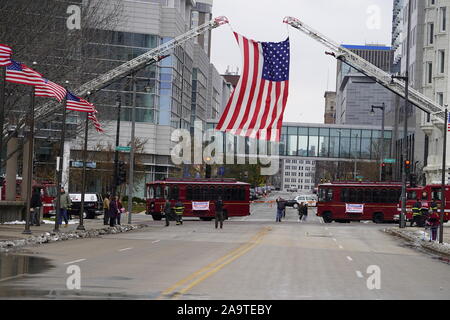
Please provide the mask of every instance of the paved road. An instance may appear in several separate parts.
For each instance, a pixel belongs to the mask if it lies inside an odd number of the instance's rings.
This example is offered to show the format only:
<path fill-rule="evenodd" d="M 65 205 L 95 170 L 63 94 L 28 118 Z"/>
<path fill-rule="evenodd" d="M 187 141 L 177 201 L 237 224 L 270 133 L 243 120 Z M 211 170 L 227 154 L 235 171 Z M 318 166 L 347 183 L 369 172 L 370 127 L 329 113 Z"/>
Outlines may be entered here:
<path fill-rule="evenodd" d="M 150 227 L 142 231 L 106 236 L 100 239 L 89 239 L 50 244 L 32 249 L 33 256 L 49 259 L 40 263 L 50 263 L 53 267 L 38 273 L 0 282 L 0 297 L 91 298 L 178 299 L 407 299 L 450 299 L 450 266 L 428 255 L 409 248 L 405 243 L 381 232 L 382 226 L 370 223 L 334 224 L 325 224 L 311 212 L 306 223 L 298 223 L 295 209 L 288 209 L 286 219 L 281 223 L 275 223 L 275 209 L 266 204 L 253 204 L 251 217 L 236 218 L 226 222 L 223 230 L 214 230 L 214 222 L 188 221 L 182 226 L 172 225 L 166 229 L 161 222 L 156 222 Z M 81 273 L 81 290 L 67 290 L 67 268 L 74 265 L 79 266 Z M 380 289 L 369 289 L 367 283 L 374 269 L 380 271 Z"/>

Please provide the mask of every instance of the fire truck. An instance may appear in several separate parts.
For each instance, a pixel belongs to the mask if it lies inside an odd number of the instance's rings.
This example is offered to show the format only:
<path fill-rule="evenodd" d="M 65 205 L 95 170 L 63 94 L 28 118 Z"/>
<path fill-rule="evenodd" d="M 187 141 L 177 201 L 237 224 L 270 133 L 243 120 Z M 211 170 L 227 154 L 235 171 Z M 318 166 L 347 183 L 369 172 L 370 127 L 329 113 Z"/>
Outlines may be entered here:
<path fill-rule="evenodd" d="M 440 212 L 442 201 L 442 186 L 437 184 L 433 185 L 428 185 L 423 187 L 407 188 L 406 215 L 406 221 L 412 221 L 413 217 L 412 209 L 417 200 L 421 203 L 422 207 L 427 207 L 429 208 L 432 201 L 435 201 L 438 206 Z M 446 224 L 449 221 L 450 217 L 450 186 L 445 186 L 445 211 L 444 220 Z M 400 215 L 401 209 L 401 202 L 400 202 L 397 210 Z"/>
<path fill-rule="evenodd" d="M 57 192 L 56 184 L 50 181 L 33 181 L 32 188 L 33 190 L 38 189 L 41 195 L 41 199 L 43 206 L 43 212 L 44 216 L 55 215 L 55 210 L 53 200 L 56 198 Z M 22 178 L 17 176 L 16 181 L 16 200 L 21 200 L 22 182 Z M 6 197 L 6 180 L 4 180 L 1 189 L 0 196 L 0 200 L 4 200 Z"/>

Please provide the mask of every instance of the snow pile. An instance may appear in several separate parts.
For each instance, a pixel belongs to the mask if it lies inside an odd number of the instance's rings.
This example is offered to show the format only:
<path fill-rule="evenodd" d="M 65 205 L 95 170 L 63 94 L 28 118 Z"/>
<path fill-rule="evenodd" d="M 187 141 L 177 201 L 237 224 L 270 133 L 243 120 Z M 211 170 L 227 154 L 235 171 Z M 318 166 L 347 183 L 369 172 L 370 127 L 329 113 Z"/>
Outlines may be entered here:
<path fill-rule="evenodd" d="M 131 231 L 148 227 L 148 225 L 140 224 L 142 225 L 123 225 L 112 227 L 106 227 L 99 229 L 94 229 L 83 231 L 60 232 L 56 233 L 52 232 L 46 232 L 39 235 L 29 237 L 25 239 L 6 241 L 0 241 L 0 252 L 7 252 L 18 249 L 25 246 L 30 245 L 36 245 L 38 244 L 55 242 L 81 238 L 92 238 L 107 234 L 113 234 Z"/>
<path fill-rule="evenodd" d="M 24 225 L 27 223 L 24 221 L 20 221 L 16 220 L 16 221 L 7 222 L 1 223 L 4 225 Z M 68 223 L 69 225 L 78 224 L 79 224 L 79 220 L 70 220 Z M 43 223 L 46 224 L 54 224 L 55 222 L 56 221 L 48 220 L 43 220 Z M 63 223 L 64 225 L 64 222 Z"/>

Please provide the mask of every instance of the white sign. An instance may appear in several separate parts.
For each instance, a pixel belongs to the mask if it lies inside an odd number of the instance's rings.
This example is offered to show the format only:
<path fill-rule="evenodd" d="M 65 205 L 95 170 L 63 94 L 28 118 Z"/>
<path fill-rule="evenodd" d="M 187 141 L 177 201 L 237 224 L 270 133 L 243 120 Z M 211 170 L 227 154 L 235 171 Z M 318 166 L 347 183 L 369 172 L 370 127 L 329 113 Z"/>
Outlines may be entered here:
<path fill-rule="evenodd" d="M 207 211 L 209 210 L 209 206 L 210 202 L 209 201 L 207 202 L 192 202 L 192 210 L 199 211 Z"/>
<path fill-rule="evenodd" d="M 85 198 L 84 201 L 87 202 L 94 202 L 98 201 L 97 198 L 98 197 L 94 194 L 85 194 Z M 69 194 L 69 196 L 72 202 L 81 202 L 81 194 Z"/>
<path fill-rule="evenodd" d="M 364 211 L 364 204 L 346 204 L 346 213 L 351 213 L 362 214 Z"/>

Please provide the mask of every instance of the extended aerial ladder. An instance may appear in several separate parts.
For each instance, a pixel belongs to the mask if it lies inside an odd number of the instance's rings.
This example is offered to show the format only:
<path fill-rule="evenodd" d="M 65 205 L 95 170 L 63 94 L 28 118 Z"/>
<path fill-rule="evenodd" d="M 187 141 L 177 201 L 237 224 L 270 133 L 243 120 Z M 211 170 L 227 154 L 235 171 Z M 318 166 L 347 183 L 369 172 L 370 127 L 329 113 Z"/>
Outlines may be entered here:
<path fill-rule="evenodd" d="M 384 71 L 347 49 L 340 46 L 333 41 L 316 31 L 298 19 L 293 17 L 285 17 L 283 22 L 301 31 L 333 51 L 329 54 L 352 67 L 401 97 L 405 98 L 405 82 L 395 78 L 390 74 Z M 409 102 L 428 114 L 434 115 L 438 120 L 444 122 L 445 118 L 445 108 L 416 90 L 410 87 L 409 88 Z"/>

